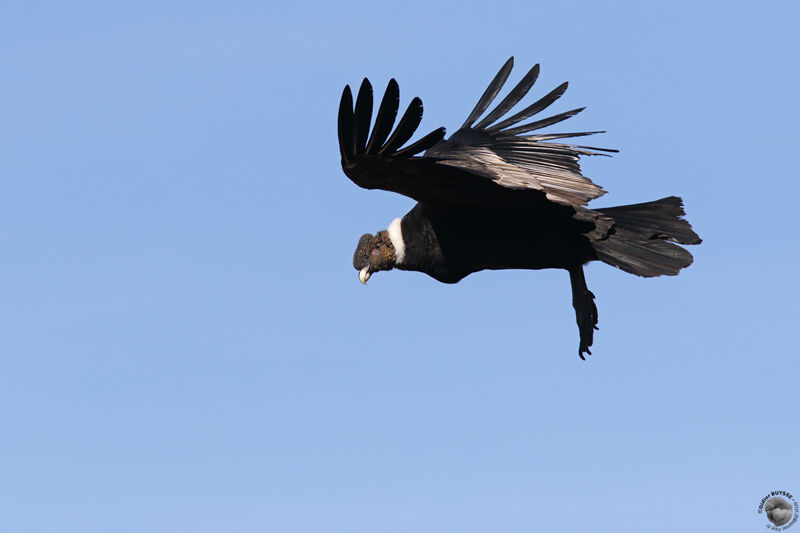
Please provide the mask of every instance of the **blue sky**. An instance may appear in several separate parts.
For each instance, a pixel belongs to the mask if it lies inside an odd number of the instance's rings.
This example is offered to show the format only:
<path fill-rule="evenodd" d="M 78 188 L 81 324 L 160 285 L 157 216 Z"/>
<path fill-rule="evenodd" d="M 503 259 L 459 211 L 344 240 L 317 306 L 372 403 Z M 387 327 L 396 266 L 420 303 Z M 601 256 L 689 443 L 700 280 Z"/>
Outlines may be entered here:
<path fill-rule="evenodd" d="M 0 9 L 0 177 L 0 478 L 0 530 L 24 532 L 304 532 L 757 531 L 767 523 L 756 507 L 769 490 L 800 492 L 798 410 L 797 281 L 797 61 L 797 3 L 689 2 L 648 3 L 516 2 L 494 8 L 462 2 L 346 2 L 315 4 L 175 2 L 34 4 L 8 1 Z M 597 296 L 600 322 L 591 359 L 581 362 L 566 272 L 482 272 L 450 287 L 413 272 L 378 273 L 363 288 L 350 261 L 359 235 L 381 229 L 414 205 L 399 195 L 358 189 L 341 172 L 334 130 L 341 88 L 369 76 L 379 91 L 396 76 L 404 104 L 418 94 L 426 105 L 421 130 L 458 128 L 497 69 L 511 54 L 517 58 L 512 82 L 537 61 L 542 65 L 536 96 L 569 79 L 570 88 L 555 109 L 589 106 L 567 129 L 608 129 L 592 142 L 622 150 L 618 156 L 584 161 L 584 172 L 611 192 L 595 203 L 604 207 L 679 195 L 704 243 L 692 249 L 696 263 L 676 278 L 641 280 L 599 263 L 586 268 L 588 284 Z"/>

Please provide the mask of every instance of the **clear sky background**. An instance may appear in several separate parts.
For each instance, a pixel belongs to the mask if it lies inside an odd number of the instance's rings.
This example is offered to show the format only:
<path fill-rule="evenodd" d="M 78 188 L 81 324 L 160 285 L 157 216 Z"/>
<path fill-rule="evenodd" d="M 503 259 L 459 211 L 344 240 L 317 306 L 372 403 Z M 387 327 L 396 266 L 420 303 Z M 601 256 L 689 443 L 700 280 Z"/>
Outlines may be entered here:
<path fill-rule="evenodd" d="M 0 22 L 0 530 L 11 532 L 179 532 L 384 533 L 760 531 L 767 522 L 756 506 L 769 490 L 800 492 L 798 301 L 798 64 L 798 2 L 526 2 L 432 2 L 296 4 L 269 2 L 2 3 Z M 587 267 L 588 284 L 597 296 L 600 322 L 591 359 L 582 363 L 566 272 L 481 272 L 451 287 L 411 272 L 378 273 L 363 288 L 350 261 L 359 235 L 380 230 L 414 205 L 407 197 L 356 188 L 340 171 L 335 122 L 341 88 L 369 76 L 380 93 L 390 77 L 398 78 L 403 106 L 416 94 L 426 103 L 422 130 L 458 128 L 497 69 L 511 54 L 517 58 L 512 83 L 537 61 L 543 66 L 535 98 L 568 79 L 572 85 L 554 110 L 589 107 L 561 130 L 608 129 L 592 143 L 622 150 L 617 157 L 585 160 L 584 172 L 611 192 L 595 205 L 608 206 L 680 195 L 703 244 L 692 248 L 696 263 L 676 278 L 640 279 L 599 263 Z"/>

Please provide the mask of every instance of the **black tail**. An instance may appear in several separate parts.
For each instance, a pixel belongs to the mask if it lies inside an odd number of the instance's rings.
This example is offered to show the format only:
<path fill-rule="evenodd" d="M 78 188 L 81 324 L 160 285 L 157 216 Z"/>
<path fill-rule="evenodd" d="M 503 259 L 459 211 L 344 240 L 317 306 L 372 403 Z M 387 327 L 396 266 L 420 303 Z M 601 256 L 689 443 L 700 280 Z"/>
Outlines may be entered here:
<path fill-rule="evenodd" d="M 699 236 L 693 231 L 689 222 L 681 218 L 685 215 L 681 198 L 673 196 L 650 202 L 597 210 L 615 221 L 607 238 L 593 243 L 598 258 L 606 263 L 638 276 L 649 277 L 665 275 L 676 275 L 681 269 L 689 266 L 693 260 L 691 253 L 673 243 L 688 244 L 698 244 L 702 242 Z"/>

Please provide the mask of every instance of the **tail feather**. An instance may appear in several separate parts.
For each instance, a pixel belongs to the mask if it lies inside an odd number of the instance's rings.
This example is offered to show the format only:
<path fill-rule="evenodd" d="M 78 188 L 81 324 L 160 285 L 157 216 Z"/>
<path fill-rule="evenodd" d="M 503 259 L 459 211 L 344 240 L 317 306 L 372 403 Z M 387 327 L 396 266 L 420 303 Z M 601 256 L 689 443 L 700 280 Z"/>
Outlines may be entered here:
<path fill-rule="evenodd" d="M 698 244 L 703 241 L 692 229 L 688 221 L 682 218 L 685 214 L 680 198 L 674 196 L 651 202 L 600 209 L 601 213 L 612 218 L 614 223 L 606 239 L 595 242 L 594 247 L 599 260 L 633 274 L 645 277 L 667 275 L 676 275 L 681 269 L 689 266 L 693 260 L 691 253 L 674 243 L 687 244 Z"/>

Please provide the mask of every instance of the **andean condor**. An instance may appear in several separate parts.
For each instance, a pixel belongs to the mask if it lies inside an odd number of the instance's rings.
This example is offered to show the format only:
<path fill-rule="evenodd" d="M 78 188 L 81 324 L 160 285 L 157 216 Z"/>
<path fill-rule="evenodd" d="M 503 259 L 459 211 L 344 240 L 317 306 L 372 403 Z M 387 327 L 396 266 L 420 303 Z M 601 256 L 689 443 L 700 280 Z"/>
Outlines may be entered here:
<path fill-rule="evenodd" d="M 528 134 L 577 115 L 584 107 L 521 124 L 558 100 L 568 87 L 566 82 L 512 116 L 505 116 L 529 91 L 540 74 L 536 64 L 495 108 L 479 120 L 506 82 L 513 65 L 513 56 L 502 66 L 460 129 L 447 140 L 441 127 L 402 149 L 419 124 L 424 110 L 420 99 L 415 97 L 392 132 L 399 105 L 398 82 L 390 79 L 370 133 L 373 99 L 371 83 L 364 78 L 354 106 L 350 86 L 343 90 L 338 116 L 338 133 L 342 166 L 346 175 L 361 188 L 394 191 L 418 201 L 412 210 L 375 235 L 365 234 L 359 240 L 352 262 L 364 284 L 374 272 L 397 269 L 423 272 L 444 283 L 455 283 L 471 273 L 483 270 L 563 268 L 569 272 L 580 339 L 578 355 L 589 354 L 598 317 L 593 295 L 586 286 L 582 265 L 595 259 L 642 277 L 674 275 L 692 263 L 692 254 L 676 244 L 698 244 L 702 241 L 683 217 L 682 198 L 673 196 L 646 203 L 590 210 L 584 205 L 607 192 L 580 173 L 579 157 L 617 151 L 562 143 L 559 139 L 579 137 L 603 132 L 551 133 Z"/>

